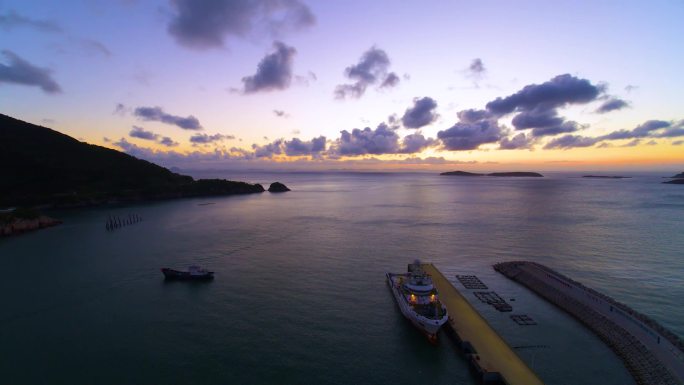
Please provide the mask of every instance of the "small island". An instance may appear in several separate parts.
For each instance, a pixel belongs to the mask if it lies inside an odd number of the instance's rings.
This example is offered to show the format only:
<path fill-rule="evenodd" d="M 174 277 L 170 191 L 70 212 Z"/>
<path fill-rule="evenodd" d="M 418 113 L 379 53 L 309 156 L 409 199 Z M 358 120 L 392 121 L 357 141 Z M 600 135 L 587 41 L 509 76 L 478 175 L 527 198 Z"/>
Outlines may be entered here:
<path fill-rule="evenodd" d="M 625 176 L 615 176 L 595 175 L 585 175 L 581 177 L 584 178 L 590 178 L 609 179 L 622 179 L 631 178 L 633 177 Z"/>
<path fill-rule="evenodd" d="M 479 176 L 505 177 L 543 177 L 543 175 L 535 172 L 498 172 L 485 174 L 483 173 L 474 173 L 462 171 L 452 171 L 440 173 L 440 175 L 453 176 L 466 176 L 470 177 Z"/>
<path fill-rule="evenodd" d="M 288 187 L 283 184 L 279 182 L 274 182 L 269 186 L 268 191 L 272 193 L 279 193 L 284 192 L 291 191 Z"/>
<path fill-rule="evenodd" d="M 668 181 L 662 183 L 669 184 L 684 184 L 684 178 L 677 178 L 679 179 L 675 179 Z"/>
<path fill-rule="evenodd" d="M 683 178 L 684 178 L 684 172 L 677 174 L 671 177 L 672 178 L 676 179 Z"/>

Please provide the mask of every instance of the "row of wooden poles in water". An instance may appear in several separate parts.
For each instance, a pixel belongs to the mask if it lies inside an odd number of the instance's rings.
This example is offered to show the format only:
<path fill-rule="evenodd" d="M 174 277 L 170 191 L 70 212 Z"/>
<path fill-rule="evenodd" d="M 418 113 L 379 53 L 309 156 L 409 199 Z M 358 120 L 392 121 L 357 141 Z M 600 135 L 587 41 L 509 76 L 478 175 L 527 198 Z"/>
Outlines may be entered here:
<path fill-rule="evenodd" d="M 105 224 L 106 231 L 113 231 L 120 228 L 137 223 L 142 221 L 142 217 L 136 214 L 128 214 L 128 217 L 123 217 L 109 215 L 109 216 Z"/>

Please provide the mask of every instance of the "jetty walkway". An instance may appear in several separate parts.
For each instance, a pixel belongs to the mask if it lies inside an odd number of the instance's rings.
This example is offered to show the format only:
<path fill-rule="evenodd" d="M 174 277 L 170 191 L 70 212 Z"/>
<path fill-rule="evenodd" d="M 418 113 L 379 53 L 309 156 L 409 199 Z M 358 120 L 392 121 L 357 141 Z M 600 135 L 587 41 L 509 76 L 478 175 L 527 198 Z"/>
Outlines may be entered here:
<path fill-rule="evenodd" d="M 502 383 L 512 385 L 535 385 L 543 383 L 538 377 L 520 358 L 513 350 L 492 328 L 485 320 L 447 279 L 444 275 L 431 264 L 423 264 L 422 266 L 425 272 L 431 275 L 433 282 L 439 293 L 440 300 L 447 308 L 448 313 L 457 315 L 449 318 L 449 323 L 465 350 L 471 363 L 478 373 L 485 384 L 494 383 Z"/>
<path fill-rule="evenodd" d="M 565 311 L 587 326 L 613 350 L 622 360 L 637 384 L 659 385 L 684 384 L 684 344 L 682 340 L 650 318 L 603 294 L 591 289 L 540 264 L 522 261 L 500 263 L 493 266 L 495 270 L 522 284 Z"/>

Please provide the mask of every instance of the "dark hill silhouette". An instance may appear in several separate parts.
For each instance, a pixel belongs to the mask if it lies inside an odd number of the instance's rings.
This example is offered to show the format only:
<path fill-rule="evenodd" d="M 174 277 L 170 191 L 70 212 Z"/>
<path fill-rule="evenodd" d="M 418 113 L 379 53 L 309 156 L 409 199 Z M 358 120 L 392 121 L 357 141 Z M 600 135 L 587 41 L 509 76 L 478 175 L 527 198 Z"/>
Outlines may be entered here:
<path fill-rule="evenodd" d="M 0 207 L 45 205 L 56 206 L 75 206 L 96 204 L 112 201 L 128 201 L 208 195 L 222 195 L 264 192 L 262 185 L 222 180 L 195 180 L 191 177 L 174 173 L 165 168 L 112 149 L 85 143 L 51 129 L 25 122 L 0 114 Z"/>

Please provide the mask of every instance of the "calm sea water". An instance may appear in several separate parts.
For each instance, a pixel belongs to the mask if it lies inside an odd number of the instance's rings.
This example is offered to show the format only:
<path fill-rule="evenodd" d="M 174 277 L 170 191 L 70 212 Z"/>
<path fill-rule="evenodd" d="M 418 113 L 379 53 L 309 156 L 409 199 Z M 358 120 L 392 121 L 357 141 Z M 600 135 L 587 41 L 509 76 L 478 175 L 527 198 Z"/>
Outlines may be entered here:
<path fill-rule="evenodd" d="M 684 254 L 684 187 L 661 184 L 660 175 L 638 175 L 633 179 L 603 180 L 554 175 L 541 179 L 441 177 L 433 174 L 286 173 L 281 174 L 212 172 L 203 175 L 266 183 L 280 180 L 295 191 L 287 193 L 169 201 L 121 207 L 110 207 L 53 213 L 65 221 L 62 226 L 0 241 L 0 382 L 10 384 L 339 384 L 362 383 L 411 384 L 474 384 L 464 359 L 446 337 L 434 347 L 401 316 L 384 281 L 385 271 L 402 272 L 415 257 L 435 263 L 453 282 L 456 274 L 474 274 L 505 298 L 514 298 L 515 313 L 529 314 L 540 325 L 520 327 L 464 290 L 468 298 L 548 384 L 631 384 L 631 379 L 619 360 L 595 337 L 574 320 L 491 269 L 494 262 L 521 259 L 540 261 L 651 316 L 680 335 L 684 335 Z M 183 267 L 197 263 L 217 272 L 215 281 L 203 284 L 165 283 L 159 267 Z M 103 230 L 107 215 L 139 214 L 145 221 L 113 232 Z"/>

